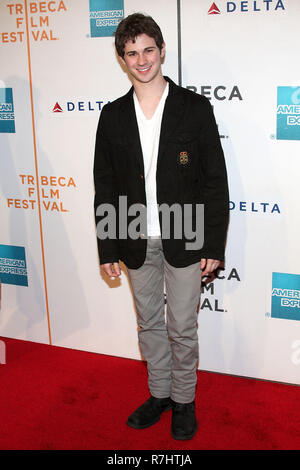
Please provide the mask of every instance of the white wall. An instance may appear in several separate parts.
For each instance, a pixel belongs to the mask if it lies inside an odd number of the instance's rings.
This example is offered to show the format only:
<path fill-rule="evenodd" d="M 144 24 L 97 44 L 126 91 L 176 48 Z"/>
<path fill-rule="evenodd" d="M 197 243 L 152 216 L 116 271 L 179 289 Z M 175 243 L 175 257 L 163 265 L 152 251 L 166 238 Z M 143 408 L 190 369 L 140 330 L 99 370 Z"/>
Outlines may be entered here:
<path fill-rule="evenodd" d="M 7 33 L 0 36 L 1 88 L 13 88 L 16 133 L 0 133 L 1 230 L 0 244 L 25 247 L 28 276 L 28 287 L 2 283 L 2 303 L 0 313 L 0 335 L 124 357 L 139 358 L 136 321 L 130 288 L 125 273 L 120 281 L 108 281 L 99 274 L 93 211 L 93 186 L 92 173 L 95 133 L 99 115 L 99 101 L 111 101 L 126 92 L 131 84 L 115 57 L 112 37 L 90 37 L 89 2 L 77 0 L 46 2 L 5 1 L 0 0 L 0 31 Z M 231 216 L 226 255 L 226 270 L 203 292 L 199 314 L 200 368 L 210 370 L 300 384 L 300 336 L 299 307 L 294 307 L 295 317 L 288 319 L 271 317 L 272 272 L 299 273 L 299 156 L 299 136 L 293 140 L 276 140 L 277 86 L 300 86 L 300 67 L 296 52 L 300 37 L 299 28 L 300 3 L 296 0 L 232 2 L 220 1 L 215 2 L 221 13 L 208 15 L 212 1 L 181 0 L 182 86 L 196 88 L 211 98 L 222 139 L 230 182 Z M 151 1 L 125 0 L 125 15 L 140 10 L 152 15 L 161 27 L 167 46 L 164 73 L 178 83 L 177 43 L 177 0 Z M 35 199 L 34 210 L 8 206 L 7 199 Z M 23 179 L 19 175 L 34 176 L 34 185 Z M 53 108 L 57 101 L 64 112 L 54 113 Z M 28 20 L 29 44 L 26 35 L 26 6 Z M 23 4 L 22 12 L 8 5 Z M 297 281 L 288 289 L 300 290 Z M 41 18 L 47 23 L 38 27 Z M 29 187 L 35 192 L 29 198 Z M 42 12 L 35 12 L 37 3 Z M 39 174 L 39 188 L 35 179 Z M 33 100 L 31 104 L 30 82 Z"/>

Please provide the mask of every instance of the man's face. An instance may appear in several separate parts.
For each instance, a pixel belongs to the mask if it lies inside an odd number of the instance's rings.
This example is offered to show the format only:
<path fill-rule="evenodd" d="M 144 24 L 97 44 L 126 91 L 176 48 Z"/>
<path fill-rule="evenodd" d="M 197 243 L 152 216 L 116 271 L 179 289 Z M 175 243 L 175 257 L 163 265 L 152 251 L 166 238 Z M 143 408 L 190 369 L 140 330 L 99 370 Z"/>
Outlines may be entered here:
<path fill-rule="evenodd" d="M 125 45 L 123 62 L 126 66 L 129 73 L 133 79 L 143 83 L 148 83 L 155 79 L 159 75 L 161 74 L 161 61 L 165 53 L 165 45 L 163 44 L 161 52 L 159 49 L 154 39 L 145 34 L 137 35 L 135 42 L 128 40 Z"/>

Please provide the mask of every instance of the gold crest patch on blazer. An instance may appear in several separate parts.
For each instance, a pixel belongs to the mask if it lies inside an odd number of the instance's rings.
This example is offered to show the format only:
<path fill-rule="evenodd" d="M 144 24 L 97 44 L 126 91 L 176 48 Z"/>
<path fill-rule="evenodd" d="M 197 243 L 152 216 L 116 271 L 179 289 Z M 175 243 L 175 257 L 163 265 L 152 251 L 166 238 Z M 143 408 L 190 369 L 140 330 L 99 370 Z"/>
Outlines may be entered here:
<path fill-rule="evenodd" d="M 187 151 L 182 151 L 181 153 L 180 151 L 178 158 L 179 156 L 178 160 L 180 165 L 185 165 L 189 163 L 189 156 Z"/>

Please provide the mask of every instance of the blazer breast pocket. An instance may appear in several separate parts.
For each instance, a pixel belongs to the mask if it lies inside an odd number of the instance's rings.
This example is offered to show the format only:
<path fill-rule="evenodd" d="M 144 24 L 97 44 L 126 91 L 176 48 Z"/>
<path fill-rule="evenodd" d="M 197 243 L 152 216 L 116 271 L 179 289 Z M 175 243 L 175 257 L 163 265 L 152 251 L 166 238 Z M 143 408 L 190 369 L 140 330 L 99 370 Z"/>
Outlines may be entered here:
<path fill-rule="evenodd" d="M 190 202 L 196 200 L 199 192 L 199 188 L 200 176 L 199 171 L 200 159 L 199 148 L 200 150 L 198 135 L 180 133 L 169 140 L 168 151 L 168 170 L 172 173 L 173 179 L 176 183 L 176 196 L 179 201 L 186 202 Z"/>
<path fill-rule="evenodd" d="M 199 149 L 197 136 L 190 134 L 181 133 L 170 140 L 170 145 L 168 153 L 171 160 L 173 169 L 176 168 L 179 173 L 184 175 L 192 170 L 196 170 L 197 165 L 199 157 Z"/>

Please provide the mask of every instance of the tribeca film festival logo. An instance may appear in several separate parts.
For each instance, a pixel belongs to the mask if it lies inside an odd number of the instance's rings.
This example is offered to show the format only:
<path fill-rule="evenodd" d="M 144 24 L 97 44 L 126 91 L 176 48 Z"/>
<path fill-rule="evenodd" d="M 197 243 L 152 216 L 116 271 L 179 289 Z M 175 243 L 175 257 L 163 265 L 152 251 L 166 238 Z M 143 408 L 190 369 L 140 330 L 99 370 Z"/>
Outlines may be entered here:
<path fill-rule="evenodd" d="M 71 113 L 84 112 L 93 112 L 93 111 L 97 112 L 101 111 L 104 105 L 109 103 L 111 101 L 99 100 L 71 100 L 67 101 L 61 102 L 56 101 L 55 105 L 51 109 L 52 113 L 59 114 L 65 112 Z"/>
<path fill-rule="evenodd" d="M 51 176 L 41 175 L 39 179 L 40 196 L 43 209 L 48 212 L 58 212 L 65 213 L 69 211 L 64 204 L 62 197 L 63 191 L 77 187 L 74 178 L 62 176 Z M 36 179 L 33 175 L 20 174 L 22 175 L 18 175 L 21 183 L 24 187 L 27 193 L 27 197 L 23 198 L 17 198 L 11 197 L 7 198 L 7 207 L 11 209 L 20 209 L 35 210 L 37 206 L 37 187 L 35 183 Z"/>
<path fill-rule="evenodd" d="M 300 140 L 300 87 L 281 86 L 277 88 L 277 140 Z"/>
<path fill-rule="evenodd" d="M 0 279 L 2 284 L 9 284 L 21 286 L 28 286 L 28 279 L 26 262 L 25 251 L 25 247 L 6 245 L 0 245 Z"/>
<path fill-rule="evenodd" d="M 59 39 L 59 38 L 51 27 L 51 20 L 55 14 L 67 11 L 66 0 L 34 1 L 28 1 L 28 12 L 25 11 L 25 6 L 21 3 L 10 3 L 9 0 L 6 5 L 8 13 L 11 17 L 15 17 L 15 31 L 5 31 L 0 33 L 0 42 L 5 43 L 13 43 L 25 41 L 26 20 L 26 12 L 28 15 L 28 26 L 31 39 L 36 42 L 47 41 L 54 41 Z"/>
<path fill-rule="evenodd" d="M 249 12 L 274 11 L 281 10 L 279 11 L 285 10 L 285 8 L 283 0 L 246 0 L 242 1 L 227 1 L 225 5 L 225 13 L 242 12 Z M 214 1 L 208 11 L 208 15 L 213 15 L 222 14 L 220 9 Z"/>
<path fill-rule="evenodd" d="M 0 88 L 0 133 L 15 133 L 15 117 L 14 112 L 13 95 L 12 88 Z"/>
<path fill-rule="evenodd" d="M 111 203 L 103 203 L 98 206 L 96 210 L 96 216 L 101 218 L 97 225 L 97 236 L 100 240 L 111 239 L 123 240 L 128 239 L 136 240 L 140 238 L 147 238 L 147 213 L 150 208 L 140 203 L 133 204 L 128 207 L 127 200 L 127 196 L 119 196 L 118 203 L 118 211 Z M 177 203 L 170 205 L 163 203 L 158 206 L 158 210 L 161 221 L 161 239 L 170 239 L 172 230 L 172 238 L 180 240 L 184 237 L 185 239 L 193 242 L 185 243 L 186 250 L 198 250 L 202 248 L 204 243 L 204 204 L 185 204 L 181 205 Z M 128 224 L 128 218 L 130 218 L 130 222 Z M 192 226 L 196 227 L 195 231 Z"/>
<path fill-rule="evenodd" d="M 90 14 L 90 31 L 91 37 L 108 37 L 113 36 L 116 30 L 119 23 L 124 17 L 124 0 L 89 0 Z"/>
<path fill-rule="evenodd" d="M 207 276 L 206 277 L 207 282 L 202 282 L 201 289 L 201 294 L 199 308 L 201 310 L 207 309 L 212 312 L 227 313 L 227 309 L 222 305 L 222 301 L 219 297 L 217 283 L 221 288 L 221 283 L 225 282 L 227 283 L 238 282 L 242 282 L 237 268 L 233 267 L 228 269 L 221 267 L 215 271 L 213 275 Z"/>
<path fill-rule="evenodd" d="M 186 88 L 194 92 L 205 96 L 209 100 L 214 99 L 218 101 L 223 101 L 227 100 L 230 101 L 234 99 L 241 101 L 243 100 L 241 93 L 237 85 L 231 86 L 229 88 L 223 85 L 218 85 L 214 87 L 210 85 L 203 85 L 199 87 L 192 85 L 188 85 Z"/>
<path fill-rule="evenodd" d="M 271 313 L 271 317 L 292 320 L 300 320 L 300 275 L 296 274 L 280 273 L 272 273 L 272 292 Z"/>
<path fill-rule="evenodd" d="M 243 101 L 243 98 L 239 89 L 237 85 L 232 86 L 218 85 L 217 86 L 205 85 L 197 86 L 193 85 L 189 85 L 185 87 L 194 92 L 205 96 L 209 100 L 215 100 L 219 102 L 225 102 L 226 100 L 230 101 L 234 100 Z M 220 138 L 228 138 L 228 135 L 225 135 L 221 132 L 219 132 Z"/>

